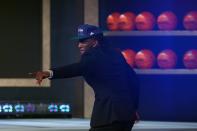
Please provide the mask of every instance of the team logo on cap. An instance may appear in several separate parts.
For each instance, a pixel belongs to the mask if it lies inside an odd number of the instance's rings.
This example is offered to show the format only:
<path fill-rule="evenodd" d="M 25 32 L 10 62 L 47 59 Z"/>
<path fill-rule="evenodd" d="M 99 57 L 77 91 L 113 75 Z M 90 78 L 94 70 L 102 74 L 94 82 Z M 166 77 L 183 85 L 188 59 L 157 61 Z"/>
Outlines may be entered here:
<path fill-rule="evenodd" d="M 78 32 L 82 33 L 83 31 L 84 30 L 80 28 L 79 27 Z"/>
<path fill-rule="evenodd" d="M 91 31 L 90 36 L 94 35 L 94 32 L 92 32 Z"/>

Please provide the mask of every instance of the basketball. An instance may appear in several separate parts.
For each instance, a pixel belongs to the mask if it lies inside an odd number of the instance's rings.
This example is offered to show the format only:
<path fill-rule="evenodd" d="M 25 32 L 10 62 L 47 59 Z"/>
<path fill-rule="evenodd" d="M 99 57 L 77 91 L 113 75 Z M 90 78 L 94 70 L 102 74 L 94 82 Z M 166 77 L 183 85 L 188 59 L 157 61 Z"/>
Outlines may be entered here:
<path fill-rule="evenodd" d="M 131 49 L 127 49 L 122 51 L 121 52 L 125 59 L 128 64 L 132 67 L 136 66 L 135 65 L 135 58 L 136 52 L 133 50 Z"/>
<path fill-rule="evenodd" d="M 135 62 L 137 67 L 141 69 L 148 69 L 153 67 L 155 59 L 155 56 L 152 51 L 147 49 L 142 49 L 144 50 L 140 50 L 139 53 L 138 51 L 135 57 Z"/>
<path fill-rule="evenodd" d="M 155 18 L 153 14 L 149 12 L 145 11 L 147 12 L 143 12 L 137 15 L 135 20 L 136 26 L 137 29 L 142 31 L 151 30 L 154 28 L 155 22 Z"/>
<path fill-rule="evenodd" d="M 113 13 L 108 15 L 106 22 L 107 24 L 107 28 L 112 31 L 115 31 L 119 29 L 118 26 L 118 24 L 120 13 L 116 12 Z"/>
<path fill-rule="evenodd" d="M 177 18 L 175 14 L 171 11 L 167 11 L 162 13 L 158 16 L 157 20 L 158 28 L 161 30 L 174 30 L 176 28 L 177 24 Z"/>
<path fill-rule="evenodd" d="M 135 14 L 131 12 L 127 12 L 125 13 L 120 15 L 119 20 L 119 29 L 122 30 L 126 30 L 126 31 L 130 30 L 134 30 L 135 26 Z"/>
<path fill-rule="evenodd" d="M 157 58 L 157 62 L 159 67 L 163 69 L 170 69 L 175 67 L 177 62 L 177 57 L 174 51 L 170 49 L 167 49 L 162 51 L 158 54 Z"/>
<path fill-rule="evenodd" d="M 183 22 L 184 28 L 187 30 L 197 30 L 197 11 L 192 11 L 188 13 L 184 16 Z"/>
<path fill-rule="evenodd" d="M 188 51 L 184 54 L 183 58 L 183 62 L 185 67 L 189 69 L 196 69 L 197 67 L 197 50 L 195 49 L 193 49 Z"/>

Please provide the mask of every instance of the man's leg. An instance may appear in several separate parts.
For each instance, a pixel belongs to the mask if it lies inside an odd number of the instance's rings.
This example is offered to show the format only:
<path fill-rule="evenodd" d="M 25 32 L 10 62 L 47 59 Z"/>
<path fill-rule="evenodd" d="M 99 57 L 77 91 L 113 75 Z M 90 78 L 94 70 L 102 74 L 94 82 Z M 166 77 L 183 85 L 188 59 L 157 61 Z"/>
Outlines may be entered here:
<path fill-rule="evenodd" d="M 133 122 L 129 122 L 125 124 L 124 129 L 123 131 L 131 131 L 135 123 L 135 121 L 131 121 Z"/>

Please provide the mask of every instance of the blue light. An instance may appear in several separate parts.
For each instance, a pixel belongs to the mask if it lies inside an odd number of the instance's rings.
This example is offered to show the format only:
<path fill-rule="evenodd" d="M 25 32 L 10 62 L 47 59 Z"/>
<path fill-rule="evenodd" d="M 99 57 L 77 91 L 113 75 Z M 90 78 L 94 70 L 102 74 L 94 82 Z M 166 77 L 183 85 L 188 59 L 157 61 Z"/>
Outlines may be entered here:
<path fill-rule="evenodd" d="M 25 105 L 18 104 L 16 105 L 15 106 L 15 110 L 17 113 L 20 112 L 21 112 L 21 113 L 25 111 L 24 106 Z"/>
<path fill-rule="evenodd" d="M 2 106 L 0 104 L 0 112 L 2 112 Z"/>
<path fill-rule="evenodd" d="M 6 112 L 8 112 L 12 113 L 10 112 L 13 112 L 13 106 L 10 104 L 6 104 L 2 106 L 4 107 L 2 108 L 4 112 L 8 113 Z"/>
<path fill-rule="evenodd" d="M 50 104 L 48 107 L 49 112 L 58 112 L 58 106 L 55 104 Z"/>
<path fill-rule="evenodd" d="M 68 105 L 63 104 L 59 106 L 60 112 L 70 112 L 70 106 Z"/>

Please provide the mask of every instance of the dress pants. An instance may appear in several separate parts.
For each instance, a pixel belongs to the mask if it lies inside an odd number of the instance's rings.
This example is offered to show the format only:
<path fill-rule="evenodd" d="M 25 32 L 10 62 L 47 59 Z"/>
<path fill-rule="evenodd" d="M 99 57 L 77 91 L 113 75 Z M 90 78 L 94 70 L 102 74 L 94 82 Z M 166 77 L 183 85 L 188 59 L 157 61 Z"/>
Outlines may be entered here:
<path fill-rule="evenodd" d="M 91 127 L 89 131 L 131 131 L 133 126 L 135 122 L 135 121 L 130 122 L 132 121 L 116 121 L 110 124 L 96 127 Z"/>

